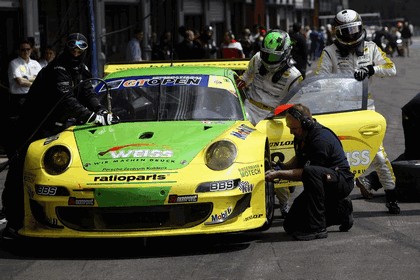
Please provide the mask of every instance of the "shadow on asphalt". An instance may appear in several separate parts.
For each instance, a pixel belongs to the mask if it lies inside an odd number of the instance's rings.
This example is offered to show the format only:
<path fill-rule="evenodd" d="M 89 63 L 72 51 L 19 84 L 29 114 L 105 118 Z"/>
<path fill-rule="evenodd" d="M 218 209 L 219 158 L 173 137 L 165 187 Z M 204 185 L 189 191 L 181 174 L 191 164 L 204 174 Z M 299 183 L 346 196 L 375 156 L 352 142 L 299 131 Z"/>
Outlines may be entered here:
<path fill-rule="evenodd" d="M 245 232 L 247 233 L 207 235 L 201 235 L 177 237 L 130 238 L 128 239 L 31 239 L 27 238 L 18 240 L 0 240 L 0 259 L 96 259 L 113 259 L 161 257 L 169 257 L 191 255 L 204 255 L 225 253 L 238 251 L 247 249 L 252 242 L 267 238 L 266 233 L 262 232 Z"/>

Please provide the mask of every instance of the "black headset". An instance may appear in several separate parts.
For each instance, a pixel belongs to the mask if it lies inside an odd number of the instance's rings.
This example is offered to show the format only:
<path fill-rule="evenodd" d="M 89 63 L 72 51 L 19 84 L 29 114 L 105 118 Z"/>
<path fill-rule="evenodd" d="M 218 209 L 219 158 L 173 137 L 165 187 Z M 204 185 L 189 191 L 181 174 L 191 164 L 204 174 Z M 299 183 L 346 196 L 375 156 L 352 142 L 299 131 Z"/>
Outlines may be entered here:
<path fill-rule="evenodd" d="M 308 130 L 312 129 L 314 127 L 315 123 L 313 120 L 308 117 L 303 115 L 302 112 L 301 112 L 294 107 L 291 107 L 286 111 L 296 119 L 299 120 L 303 129 Z"/>

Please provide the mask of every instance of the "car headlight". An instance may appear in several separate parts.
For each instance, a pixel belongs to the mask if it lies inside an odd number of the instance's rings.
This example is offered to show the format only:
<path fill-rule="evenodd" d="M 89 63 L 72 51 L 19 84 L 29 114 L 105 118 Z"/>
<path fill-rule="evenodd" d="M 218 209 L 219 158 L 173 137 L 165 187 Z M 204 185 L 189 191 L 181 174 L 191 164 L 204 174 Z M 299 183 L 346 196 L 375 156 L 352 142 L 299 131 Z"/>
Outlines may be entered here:
<path fill-rule="evenodd" d="M 208 147 L 205 158 L 206 160 L 206 165 L 211 169 L 216 171 L 223 170 L 231 166 L 236 158 L 237 154 L 237 150 L 234 144 L 229 141 L 224 140 L 213 143 L 209 148 Z"/>
<path fill-rule="evenodd" d="M 44 156 L 43 161 L 46 172 L 51 175 L 58 175 L 62 173 L 69 167 L 71 160 L 71 155 L 69 149 L 64 146 L 58 145 L 52 147 L 48 149 Z"/>

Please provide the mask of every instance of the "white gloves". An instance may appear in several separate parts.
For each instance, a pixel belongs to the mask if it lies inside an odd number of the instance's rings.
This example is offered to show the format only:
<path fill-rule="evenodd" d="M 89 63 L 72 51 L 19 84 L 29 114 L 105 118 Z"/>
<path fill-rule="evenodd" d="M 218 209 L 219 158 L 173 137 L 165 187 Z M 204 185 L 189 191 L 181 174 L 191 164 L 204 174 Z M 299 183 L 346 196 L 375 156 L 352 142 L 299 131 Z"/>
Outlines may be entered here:
<path fill-rule="evenodd" d="M 87 122 L 87 123 L 91 123 L 104 126 L 105 125 L 109 125 L 114 124 L 119 122 L 119 117 L 105 110 L 101 110 L 103 111 L 99 111 L 96 113 L 92 113 Z"/>

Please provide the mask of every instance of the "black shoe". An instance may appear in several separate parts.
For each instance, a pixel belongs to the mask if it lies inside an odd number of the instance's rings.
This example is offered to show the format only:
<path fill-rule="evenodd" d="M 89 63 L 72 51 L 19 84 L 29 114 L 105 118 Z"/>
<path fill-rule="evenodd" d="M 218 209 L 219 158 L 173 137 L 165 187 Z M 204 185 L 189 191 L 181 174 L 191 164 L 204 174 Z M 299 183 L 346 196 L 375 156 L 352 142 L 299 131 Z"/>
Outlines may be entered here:
<path fill-rule="evenodd" d="M 325 228 L 314 232 L 295 232 L 291 235 L 297 240 L 306 241 L 310 241 L 310 240 L 326 238 L 328 237 L 328 233 L 326 229 Z"/>
<path fill-rule="evenodd" d="M 388 208 L 388 212 L 391 214 L 400 214 L 400 208 L 397 201 L 397 194 L 395 190 L 395 189 L 391 190 L 387 190 L 385 191 L 386 199 L 386 207 Z"/>
<path fill-rule="evenodd" d="M 18 230 L 15 229 L 11 227 L 6 225 L 2 232 L 1 237 L 4 240 L 15 240 L 19 238 Z"/>
<path fill-rule="evenodd" d="M 339 226 L 339 230 L 342 232 L 346 232 L 350 230 L 352 227 L 354 222 L 353 217 L 353 207 L 351 199 L 347 197 L 339 202 L 339 209 L 338 209 L 341 221 L 341 225 Z"/>
<path fill-rule="evenodd" d="M 391 214 L 400 214 L 400 208 L 397 202 L 395 201 L 393 202 L 387 202 L 386 205 L 387 209 L 388 207 L 388 212 Z"/>

